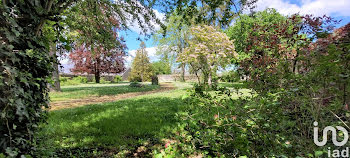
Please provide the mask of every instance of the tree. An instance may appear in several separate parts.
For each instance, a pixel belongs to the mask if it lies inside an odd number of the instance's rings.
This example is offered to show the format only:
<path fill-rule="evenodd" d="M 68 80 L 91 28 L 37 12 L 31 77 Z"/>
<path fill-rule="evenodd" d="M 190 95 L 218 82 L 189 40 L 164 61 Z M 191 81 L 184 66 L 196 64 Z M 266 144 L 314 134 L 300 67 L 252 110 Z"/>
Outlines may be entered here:
<path fill-rule="evenodd" d="M 248 36 L 250 33 L 255 31 L 253 27 L 257 24 L 272 28 L 274 26 L 287 20 L 287 17 L 284 16 L 277 12 L 276 10 L 271 8 L 272 9 L 267 9 L 263 11 L 259 12 L 249 15 L 242 15 L 236 20 L 234 25 L 233 25 L 224 31 L 230 39 L 234 41 L 235 49 L 240 56 L 239 59 L 243 59 L 247 57 L 246 48 L 249 44 Z"/>
<path fill-rule="evenodd" d="M 165 8 L 164 10 L 170 14 L 174 13 L 180 16 L 181 20 L 180 23 L 188 25 L 192 25 L 192 21 L 195 24 L 202 24 L 216 26 L 220 28 L 224 28 L 230 25 L 233 20 L 246 9 L 251 9 L 255 7 L 254 5 L 258 0 L 219 0 L 221 1 L 215 0 L 175 0 L 173 1 L 164 1 L 163 3 Z"/>
<path fill-rule="evenodd" d="M 43 25 L 47 20 L 56 21 L 55 17 L 61 13 L 62 9 L 72 4 L 73 1 L 66 0 L 60 1 L 48 0 L 50 1 L 39 1 L 35 4 L 30 1 L 12 1 L 2 0 L 0 6 L 0 53 L 0 109 L 1 113 L 0 120 L 0 152 L 13 157 L 19 157 L 25 154 L 30 153 L 33 139 L 33 135 L 40 122 L 44 122 L 46 115 L 45 109 L 49 107 L 48 102 L 49 101 L 47 83 L 53 69 L 52 63 L 55 62 L 49 53 L 50 39 L 42 34 Z"/>
<path fill-rule="evenodd" d="M 60 22 L 67 16 L 61 16 L 63 12 L 70 13 L 66 9 L 72 9 L 83 1 L 67 0 L 54 1 L 56 0 L 20 1 L 1 0 L 0 3 L 0 67 L 0 109 L 1 113 L 0 120 L 0 152 L 12 157 L 19 157 L 32 152 L 33 146 L 34 134 L 40 122 L 45 122 L 47 110 L 45 109 L 49 108 L 48 81 L 51 77 L 55 60 L 49 53 L 51 42 L 43 33 L 43 27 L 45 23 L 50 21 L 55 22 L 55 25 L 60 25 Z M 153 4 L 152 0 L 140 1 L 116 1 L 103 0 L 94 2 L 110 4 L 102 6 L 109 8 L 120 21 L 122 27 L 126 29 L 129 25 L 130 21 L 136 21 L 140 23 L 142 29 L 146 32 L 153 29 L 151 25 L 152 21 L 161 22 L 156 17 L 154 12 L 151 8 Z M 94 6 L 97 3 L 89 3 Z"/>
<path fill-rule="evenodd" d="M 297 25 L 288 21 L 288 17 L 284 16 L 279 13 L 274 9 L 266 9 L 266 10 L 249 15 L 241 15 L 237 20 L 234 25 L 228 28 L 225 32 L 234 42 L 235 48 L 238 53 L 238 60 L 236 64 L 240 69 L 244 69 L 243 73 L 247 76 L 253 81 L 258 81 L 252 83 L 252 86 L 256 87 L 261 84 L 266 84 L 260 89 L 265 90 L 272 89 L 273 86 L 263 81 L 267 80 L 271 81 L 270 83 L 278 81 L 275 79 L 269 77 L 273 77 L 269 73 L 275 72 L 276 65 L 275 64 L 280 57 L 272 54 L 276 53 L 276 48 L 278 44 L 286 46 L 286 40 L 282 36 L 288 32 L 292 32 L 292 27 Z M 284 29 L 284 33 L 280 33 L 280 29 L 282 31 Z M 267 70 L 265 74 L 261 72 Z M 256 79 L 259 78 L 259 81 L 253 79 Z"/>
<path fill-rule="evenodd" d="M 140 48 L 137 50 L 136 55 L 133 61 L 129 78 L 130 81 L 136 81 L 140 82 L 149 81 L 153 75 L 152 68 L 152 66 L 149 60 L 148 54 L 146 50 L 146 46 L 144 42 L 141 42 L 140 44 Z"/>
<path fill-rule="evenodd" d="M 172 14 L 168 19 L 166 25 L 166 30 L 160 30 L 153 35 L 154 41 L 158 44 L 157 53 L 157 54 L 161 56 L 162 60 L 170 62 L 172 67 L 175 64 L 177 56 L 183 52 L 184 48 L 189 44 L 186 42 L 188 38 L 188 30 L 191 26 L 181 23 L 181 16 L 174 14 Z M 185 81 L 185 67 L 186 67 L 185 63 L 180 63 L 181 71 L 181 75 L 182 81 Z"/>
<path fill-rule="evenodd" d="M 72 71 L 75 72 L 93 74 L 95 75 L 95 79 L 96 83 L 100 83 L 100 78 L 101 74 L 106 73 L 119 73 L 125 70 L 124 63 L 125 49 L 125 45 L 121 45 L 120 48 L 117 48 L 109 50 L 105 49 L 101 46 L 94 49 L 94 53 L 93 53 L 88 49 L 85 48 L 88 47 L 89 49 L 89 46 L 81 46 L 75 49 L 75 51 L 71 52 L 69 56 L 70 60 L 72 60 L 74 64 L 74 68 L 72 68 Z"/>
<path fill-rule="evenodd" d="M 214 27 L 210 26 L 203 25 L 201 26 L 191 27 L 190 33 L 192 38 L 188 41 L 189 45 L 179 57 L 178 60 L 185 63 L 189 64 L 195 73 L 200 71 L 203 75 L 204 80 L 203 84 L 205 85 L 208 84 L 210 88 L 212 85 L 212 81 L 213 77 L 216 73 L 219 68 L 224 68 L 228 65 L 231 64 L 237 55 L 234 49 L 233 43 L 224 33 L 217 31 Z"/>
<path fill-rule="evenodd" d="M 155 75 L 162 74 L 171 74 L 171 68 L 169 63 L 168 62 L 160 61 L 156 61 L 158 62 L 153 62 L 152 65 L 152 69 Z"/>
<path fill-rule="evenodd" d="M 305 60 L 310 51 L 309 48 L 310 43 L 315 40 L 322 37 L 334 28 L 330 25 L 335 21 L 326 16 L 323 17 L 301 16 L 297 14 L 285 17 L 276 12 L 274 9 L 267 9 L 267 10 L 254 14 L 251 16 L 242 16 L 233 27 L 228 29 L 227 33 L 231 38 L 235 40 L 239 54 L 239 66 L 243 69 L 245 74 L 249 75 L 249 84 L 257 91 L 265 93 L 278 90 L 281 87 L 286 88 L 293 85 L 292 84 L 284 82 L 283 78 L 293 78 L 302 73 L 307 69 L 305 64 L 310 62 Z"/>
<path fill-rule="evenodd" d="M 123 57 L 125 53 L 126 46 L 123 42 L 123 38 L 119 37 L 117 33 L 121 28 L 119 20 L 114 15 L 114 11 L 111 7 L 107 7 L 110 3 L 102 1 L 101 2 L 88 0 L 79 3 L 79 5 L 73 7 L 67 17 L 67 22 L 72 30 L 78 32 L 78 35 L 76 39 L 76 49 L 71 52 L 69 56 L 75 65 L 72 71 L 82 73 L 94 74 L 96 83 L 100 83 L 100 75 L 103 73 L 118 73 L 124 71 L 124 66 Z"/>

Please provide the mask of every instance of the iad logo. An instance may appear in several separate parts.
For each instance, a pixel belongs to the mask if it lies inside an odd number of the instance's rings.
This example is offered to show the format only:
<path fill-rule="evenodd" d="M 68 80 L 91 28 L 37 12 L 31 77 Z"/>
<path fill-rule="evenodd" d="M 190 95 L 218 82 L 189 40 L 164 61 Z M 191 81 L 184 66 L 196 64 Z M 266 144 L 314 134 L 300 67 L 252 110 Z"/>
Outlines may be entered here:
<path fill-rule="evenodd" d="M 332 135 L 332 141 L 335 146 L 342 146 L 346 144 L 348 140 L 349 136 L 348 135 L 348 131 L 344 128 L 340 126 L 336 126 L 337 129 L 343 132 L 344 136 L 344 139 L 340 142 L 337 141 L 337 132 L 335 128 L 331 126 L 328 126 L 324 128 L 323 133 L 322 141 L 320 142 L 318 138 L 319 138 L 318 135 L 319 132 L 318 127 L 318 122 L 314 122 L 314 143 L 318 146 L 324 146 L 327 142 L 327 135 L 328 131 L 331 131 Z"/>

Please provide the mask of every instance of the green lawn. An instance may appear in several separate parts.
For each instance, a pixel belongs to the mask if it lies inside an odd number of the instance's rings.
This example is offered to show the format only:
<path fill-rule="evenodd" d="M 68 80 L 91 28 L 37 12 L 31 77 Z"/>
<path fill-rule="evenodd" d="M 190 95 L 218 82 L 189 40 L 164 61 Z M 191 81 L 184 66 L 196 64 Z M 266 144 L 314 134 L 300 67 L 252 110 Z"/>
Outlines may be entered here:
<path fill-rule="evenodd" d="M 40 142 L 40 146 L 45 147 L 45 154 L 50 154 L 50 150 L 66 154 L 71 152 L 75 152 L 73 155 L 77 155 L 76 150 L 91 149 L 96 147 L 120 151 L 124 149 L 132 149 L 144 142 L 150 142 L 159 143 L 164 131 L 167 131 L 176 125 L 175 113 L 185 107 L 181 96 L 186 93 L 185 89 L 191 86 L 187 84 L 175 83 L 178 89 L 171 91 L 132 98 L 115 102 L 85 106 L 76 108 L 53 111 L 49 113 L 48 124 L 44 125 L 38 136 L 43 139 Z M 115 89 L 124 89 L 124 86 L 112 87 Z M 105 89 L 108 87 L 94 87 L 98 89 Z M 65 89 L 66 93 L 71 89 Z M 98 92 L 91 91 L 97 94 Z"/>
<path fill-rule="evenodd" d="M 141 88 L 135 87 L 131 87 L 130 88 L 129 83 L 121 83 L 117 84 L 84 84 L 73 86 L 62 86 L 62 92 L 50 92 L 50 95 L 51 101 L 59 101 L 71 99 L 80 99 L 94 96 L 113 95 L 121 94 L 125 93 L 136 92 L 150 91 L 159 88 L 159 86 L 153 85 L 149 83 L 145 83 L 144 82 L 145 86 Z"/>
<path fill-rule="evenodd" d="M 152 144 L 162 144 L 161 139 L 165 136 L 169 134 L 168 132 L 175 127 L 180 120 L 176 120 L 176 113 L 186 110 L 186 105 L 182 99 L 184 94 L 186 94 L 186 90 L 192 87 L 191 83 L 172 83 L 178 88 L 171 91 L 146 95 L 108 103 L 86 105 L 81 107 L 51 111 L 49 115 L 48 123 L 42 125 L 42 129 L 38 134 L 39 139 L 40 155 L 56 156 L 61 157 L 69 157 L 73 155 L 76 157 L 89 157 L 102 156 L 111 157 L 111 155 L 104 155 L 106 153 L 116 153 L 124 151 L 133 151 L 146 142 Z M 115 93 L 123 93 L 135 91 L 141 91 L 127 86 L 128 85 L 109 85 L 88 85 L 64 87 L 62 94 L 57 93 L 53 93 L 54 98 L 59 99 L 88 97 L 90 95 L 107 95 Z M 227 86 L 234 90 L 239 83 L 221 83 L 222 86 Z M 143 90 L 151 90 L 159 87 L 148 85 Z M 250 90 L 240 87 L 244 94 L 247 95 Z M 232 97 L 238 97 L 238 94 Z"/>

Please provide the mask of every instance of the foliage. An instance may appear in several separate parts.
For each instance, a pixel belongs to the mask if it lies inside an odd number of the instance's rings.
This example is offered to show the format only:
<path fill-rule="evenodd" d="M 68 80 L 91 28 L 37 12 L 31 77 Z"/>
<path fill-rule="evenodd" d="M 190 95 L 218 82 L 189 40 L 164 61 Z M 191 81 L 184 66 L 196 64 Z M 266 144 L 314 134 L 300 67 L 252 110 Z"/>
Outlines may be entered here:
<path fill-rule="evenodd" d="M 131 81 L 135 81 L 139 82 L 150 81 L 151 77 L 153 74 L 152 70 L 152 66 L 149 60 L 148 53 L 146 50 L 146 46 L 144 42 L 141 42 L 140 47 L 136 52 L 136 55 L 134 59 L 133 60 L 130 74 L 129 79 Z"/>
<path fill-rule="evenodd" d="M 188 44 L 187 40 L 189 37 L 188 30 L 189 32 L 190 25 L 187 25 L 183 23 L 181 23 L 181 16 L 179 16 L 174 13 L 167 19 L 166 26 L 166 30 L 160 30 L 156 32 L 153 36 L 153 40 L 157 43 L 157 54 L 161 57 L 161 61 L 162 60 L 169 63 L 171 67 L 176 66 L 176 58 L 182 53 L 184 49 Z M 185 82 L 185 63 L 180 63 L 179 67 L 181 67 L 181 80 Z"/>
<path fill-rule="evenodd" d="M 188 105 L 185 111 L 178 113 L 178 120 L 181 120 L 177 128 L 172 129 L 172 133 L 169 137 L 173 141 L 168 145 L 156 150 L 158 152 L 163 149 L 163 155 L 177 155 L 174 157 L 190 157 L 196 155 L 201 155 L 204 157 L 238 157 L 242 156 L 251 157 L 295 157 L 299 156 L 301 157 L 312 156 L 317 149 L 313 143 L 312 136 L 302 137 L 299 134 L 302 126 L 298 123 L 305 118 L 296 118 L 294 112 L 283 110 L 284 104 L 280 101 L 280 95 L 270 94 L 263 97 L 254 95 L 242 96 L 236 99 L 231 98 L 234 93 L 227 89 L 221 88 L 217 93 L 207 93 L 197 89 L 201 87 L 195 87 L 187 97 L 183 97 Z M 327 117 L 330 113 L 326 111 L 322 111 L 322 116 L 329 121 L 340 123 L 337 118 Z M 306 108 L 302 116 L 310 116 L 306 119 L 311 119 L 311 114 Z M 305 123 L 311 127 L 308 130 L 312 128 L 312 122 Z"/>
<path fill-rule="evenodd" d="M 78 72 L 83 73 L 85 72 L 89 74 L 94 74 L 96 83 L 100 83 L 100 75 L 103 73 L 118 73 L 124 71 L 124 58 L 123 58 L 125 53 L 123 50 L 125 47 L 118 48 L 110 50 L 105 50 L 104 48 L 100 47 L 96 49 L 92 52 L 86 49 L 86 48 L 82 46 L 78 48 L 73 52 L 71 52 L 69 56 L 71 61 L 72 60 L 74 64 L 74 68 L 71 70 L 74 72 Z M 95 52 L 97 53 L 92 53 Z"/>
<path fill-rule="evenodd" d="M 122 81 L 122 76 L 116 75 L 113 80 L 113 82 L 118 83 Z"/>
<path fill-rule="evenodd" d="M 251 8 L 249 9 L 255 8 L 254 4 L 258 1 L 256 0 L 224 0 L 220 1 L 216 0 L 208 0 L 204 1 L 200 0 L 176 0 L 172 1 L 164 1 L 164 6 L 166 11 L 170 14 L 176 13 L 174 14 L 181 17 L 181 21 L 179 22 L 187 25 L 191 25 L 193 21 L 196 24 L 203 24 L 208 25 L 219 26 L 220 28 L 224 28 L 230 25 L 233 20 L 245 9 Z"/>
<path fill-rule="evenodd" d="M 76 77 L 71 78 L 69 77 L 60 77 L 60 83 L 62 86 L 73 85 L 77 85 L 81 84 L 88 83 L 88 81 L 87 77 L 78 76 Z"/>
<path fill-rule="evenodd" d="M 189 64 L 194 73 L 202 73 L 204 78 L 203 85 L 209 84 L 210 87 L 216 73 L 219 68 L 224 68 L 228 65 L 232 63 L 236 55 L 233 44 L 224 33 L 217 31 L 214 27 L 210 26 L 202 25 L 204 26 L 200 26 L 192 27 L 190 31 L 192 38 L 188 41 L 189 45 L 184 51 L 184 52 L 179 55 L 178 61 Z"/>
<path fill-rule="evenodd" d="M 171 68 L 169 64 L 169 63 L 162 61 L 156 61 L 158 62 L 153 62 L 152 65 L 152 69 L 155 75 L 164 74 L 171 74 Z"/>
<path fill-rule="evenodd" d="M 51 39 L 47 36 L 44 36 L 41 31 L 46 20 L 57 22 L 55 16 L 60 14 L 62 9 L 71 4 L 71 0 L 55 1 L 52 0 L 40 3 L 33 3 L 30 1 L 12 1 L 2 0 L 0 6 L 0 62 L 0 108 L 1 114 L 0 119 L 0 153 L 4 153 L 8 156 L 13 157 L 19 157 L 22 155 L 29 154 L 34 149 L 32 145 L 34 139 L 33 135 L 38 126 L 38 123 L 45 121 L 46 115 L 45 109 L 49 107 L 48 102 L 48 90 L 47 86 L 52 68 L 52 63 L 56 61 L 49 54 L 50 43 Z"/>
<path fill-rule="evenodd" d="M 229 71 L 223 72 L 220 78 L 220 81 L 225 82 L 236 82 L 240 80 L 240 76 L 238 72 L 234 70 Z"/>
<path fill-rule="evenodd" d="M 259 25 L 264 26 L 272 30 L 275 25 L 285 22 L 287 18 L 279 13 L 274 9 L 270 8 L 260 12 L 258 12 L 252 15 L 240 15 L 235 22 L 235 25 L 232 26 L 225 30 L 225 32 L 230 39 L 234 41 L 235 49 L 239 56 L 238 59 L 241 60 L 247 58 L 248 53 L 247 55 L 246 48 L 250 45 L 248 37 L 248 35 L 256 31 L 255 29 L 254 31 L 254 26 Z"/>
<path fill-rule="evenodd" d="M 169 137 L 173 139 L 170 150 L 166 150 L 167 147 L 159 149 L 165 151 L 165 155 L 173 155 L 187 157 L 198 155 L 206 157 L 317 157 L 326 152 L 329 145 L 322 147 L 316 146 L 313 141 L 313 122 L 318 121 L 323 126 L 347 126 L 349 114 L 348 110 L 349 98 L 346 94 L 349 90 L 349 42 L 350 24 L 331 32 L 332 25 L 337 22 L 328 16 L 318 17 L 293 15 L 284 18 L 270 10 L 258 14 L 262 19 L 257 19 L 253 16 L 241 19 L 248 20 L 236 23 L 243 26 L 245 22 L 250 23 L 254 31 L 248 31 L 246 35 L 241 42 L 243 43 L 239 49 L 243 59 L 238 61 L 242 71 L 249 75 L 247 84 L 254 92 L 250 97 L 240 97 L 235 100 L 232 96 L 232 91 L 220 88 L 218 94 L 203 92 L 203 86 L 195 86 L 190 96 L 186 97 L 190 106 L 187 111 L 179 114 L 179 120 L 185 120 Z M 277 23 L 265 23 L 261 21 L 273 20 L 269 17 L 281 17 Z M 232 26 L 239 28 L 233 37 L 237 38 L 241 26 Z M 338 135 L 342 141 L 343 135 Z"/>
<path fill-rule="evenodd" d="M 100 83 L 100 77 L 102 73 L 118 73 L 124 71 L 124 58 L 126 46 L 123 42 L 123 39 L 117 34 L 121 27 L 119 20 L 112 16 L 114 11 L 111 7 L 106 7 L 110 4 L 107 2 L 95 3 L 97 2 L 89 0 L 79 2 L 79 4 L 71 8 L 68 17 L 67 23 L 69 24 L 70 28 L 75 30 L 79 33 L 76 39 L 76 47 L 69 55 L 70 60 L 74 62 L 74 68 L 71 70 L 76 73 L 83 73 L 94 74 L 96 83 Z"/>
<path fill-rule="evenodd" d="M 30 154 L 30 151 L 34 150 L 32 142 L 34 133 L 38 123 L 44 121 L 46 117 L 46 112 L 45 108 L 48 108 L 48 90 L 47 85 L 51 75 L 53 64 L 56 60 L 49 54 L 49 49 L 52 44 L 52 38 L 43 30 L 43 26 L 51 21 L 54 25 L 45 25 L 50 27 L 60 26 L 62 20 L 68 17 L 59 15 L 66 9 L 76 8 L 80 2 L 87 2 L 85 1 L 63 0 L 58 1 L 54 0 L 41 1 L 21 1 L 1 0 L 0 9 L 1 16 L 0 17 L 0 82 L 0 109 L 1 113 L 0 130 L 0 152 L 6 154 L 6 156 L 19 157 L 25 154 Z M 104 7 L 110 7 L 114 14 L 120 20 L 122 28 L 128 28 L 127 23 L 131 21 L 139 22 L 144 33 L 155 28 L 150 25 L 153 22 L 160 23 L 151 7 L 154 4 L 152 0 L 140 1 L 117 1 L 101 0 L 90 4 L 95 5 L 106 2 L 110 5 L 104 5 Z M 70 13 L 69 9 L 66 13 Z M 65 29 L 64 27 L 56 27 Z M 61 40 L 59 41 L 65 43 Z"/>

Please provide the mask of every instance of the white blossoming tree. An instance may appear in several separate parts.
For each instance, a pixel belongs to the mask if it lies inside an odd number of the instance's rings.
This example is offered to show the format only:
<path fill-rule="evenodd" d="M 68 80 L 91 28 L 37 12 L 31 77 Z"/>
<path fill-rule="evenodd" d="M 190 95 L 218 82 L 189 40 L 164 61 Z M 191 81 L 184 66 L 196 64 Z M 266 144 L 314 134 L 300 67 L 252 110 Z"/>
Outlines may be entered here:
<path fill-rule="evenodd" d="M 178 61 L 189 64 L 193 72 L 198 76 L 200 72 L 203 76 L 203 84 L 212 87 L 212 78 L 216 73 L 219 68 L 224 68 L 235 60 L 237 55 L 235 51 L 233 41 L 229 40 L 225 33 L 217 31 L 214 27 L 205 25 L 195 26 L 190 29 L 190 38 L 188 42 L 189 46 L 178 56 Z M 201 84 L 199 79 L 199 83 Z"/>

